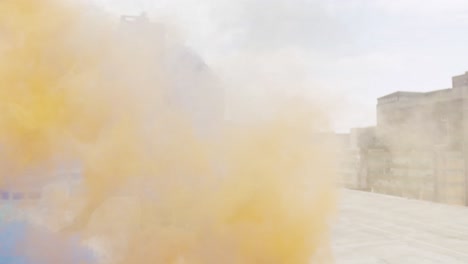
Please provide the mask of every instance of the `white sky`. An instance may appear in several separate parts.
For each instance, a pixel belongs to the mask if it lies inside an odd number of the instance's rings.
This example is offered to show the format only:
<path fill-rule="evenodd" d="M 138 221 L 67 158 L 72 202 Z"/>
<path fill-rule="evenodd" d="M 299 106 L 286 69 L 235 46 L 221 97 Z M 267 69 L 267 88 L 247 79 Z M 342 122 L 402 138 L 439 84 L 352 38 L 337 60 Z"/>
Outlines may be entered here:
<path fill-rule="evenodd" d="M 371 125 L 375 122 L 375 108 L 376 98 L 397 90 L 426 91 L 451 87 L 451 77 L 468 71 L 468 1 L 464 0 L 197 0 L 96 0 L 113 12 L 131 14 L 146 10 L 151 16 L 175 23 L 181 28 L 189 43 L 204 56 L 207 61 L 216 68 L 235 58 L 249 58 L 253 54 L 262 54 L 263 59 L 270 55 L 296 58 L 296 64 L 303 68 L 308 81 L 308 87 L 316 97 L 339 102 L 339 111 L 334 114 L 335 128 L 343 131 L 351 127 Z M 285 70 L 292 71 L 288 64 Z"/>

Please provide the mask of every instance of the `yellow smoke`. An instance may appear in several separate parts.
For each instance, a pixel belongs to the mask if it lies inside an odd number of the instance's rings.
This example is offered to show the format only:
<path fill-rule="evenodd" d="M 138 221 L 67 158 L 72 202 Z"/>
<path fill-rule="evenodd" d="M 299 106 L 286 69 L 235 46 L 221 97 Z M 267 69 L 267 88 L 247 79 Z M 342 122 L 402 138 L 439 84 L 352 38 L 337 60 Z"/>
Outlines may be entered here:
<path fill-rule="evenodd" d="M 255 125 L 234 128 L 221 122 L 221 118 L 212 112 L 217 125 L 224 128 L 215 136 L 202 137 L 192 122 L 198 110 L 212 103 L 209 93 L 213 85 L 209 76 L 195 77 L 183 72 L 175 78 L 192 78 L 188 89 L 196 89 L 198 100 L 206 95 L 207 101 L 194 101 L 192 112 L 184 112 L 175 104 L 170 104 L 175 89 L 166 61 L 175 46 L 154 27 L 122 37 L 107 19 L 69 2 L 56 0 L 5 0 L 0 2 L 0 144 L 5 165 L 0 172 L 0 183 L 20 180 L 30 169 L 52 170 L 54 164 L 78 160 L 83 166 L 83 191 L 56 208 L 52 218 L 62 218 L 60 213 L 77 204 L 74 219 L 59 227 L 63 233 L 78 232 L 88 241 L 99 241 L 109 255 L 110 263 L 281 263 L 296 264 L 309 263 L 326 238 L 329 218 L 334 203 L 332 183 L 333 177 L 327 147 L 315 135 L 323 124 L 323 115 L 306 107 L 287 107 L 271 120 L 258 121 Z M 52 181 L 51 174 L 38 172 L 39 182 Z"/>

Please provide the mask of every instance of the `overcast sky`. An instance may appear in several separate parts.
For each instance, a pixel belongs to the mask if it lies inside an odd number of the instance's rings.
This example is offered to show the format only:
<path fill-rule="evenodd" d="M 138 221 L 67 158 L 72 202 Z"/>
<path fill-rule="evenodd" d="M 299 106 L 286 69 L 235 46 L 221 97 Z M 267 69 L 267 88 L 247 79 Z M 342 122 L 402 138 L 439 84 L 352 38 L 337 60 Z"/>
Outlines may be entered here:
<path fill-rule="evenodd" d="M 318 99 L 321 95 L 325 101 L 331 98 L 339 105 L 339 111 L 334 114 L 335 128 L 341 131 L 357 126 L 374 125 L 376 98 L 397 90 L 426 91 L 451 87 L 451 77 L 468 71 L 468 1 L 464 0 L 198 0 L 95 0 L 114 13 L 136 14 L 145 9 L 152 17 L 170 21 L 182 29 L 188 43 L 198 51 L 215 68 L 222 68 L 225 63 L 236 58 L 249 58 L 253 53 L 262 58 L 276 57 L 291 58 L 283 69 L 290 72 L 296 70 L 307 79 L 307 86 Z M 293 60 L 296 67 L 287 66 Z M 282 68 L 279 64 L 274 70 Z"/>

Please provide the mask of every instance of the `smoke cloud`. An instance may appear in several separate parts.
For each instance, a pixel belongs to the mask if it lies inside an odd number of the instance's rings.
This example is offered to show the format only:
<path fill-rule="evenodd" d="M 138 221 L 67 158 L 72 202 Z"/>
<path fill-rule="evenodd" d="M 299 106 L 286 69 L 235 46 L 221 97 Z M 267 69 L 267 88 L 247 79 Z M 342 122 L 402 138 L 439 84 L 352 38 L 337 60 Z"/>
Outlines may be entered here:
<path fill-rule="evenodd" d="M 224 103 L 227 99 L 221 87 L 222 81 L 162 23 L 138 22 L 117 26 L 103 13 L 96 9 L 69 1 L 49 0 L 6 0 L 0 2 L 0 81 L 0 142 L 3 166 L 0 172 L 0 184 L 5 188 L 21 188 L 28 184 L 44 190 L 43 201 L 27 206 L 31 211 L 31 219 L 40 230 L 50 230 L 56 235 L 45 243 L 38 231 L 31 231 L 22 250 L 41 263 L 63 263 L 73 253 L 69 250 L 55 250 L 49 246 L 74 235 L 94 250 L 100 263 L 309 263 L 320 251 L 326 241 L 328 226 L 334 203 L 332 158 L 326 144 L 321 140 L 318 132 L 327 128 L 327 119 L 319 104 L 298 100 L 282 100 L 280 94 L 269 101 L 267 92 L 263 105 L 269 109 L 261 119 L 254 115 L 248 122 L 232 123 L 224 120 Z M 81 181 L 58 184 L 56 172 L 59 166 L 72 169 L 79 167 Z M 286 75 L 281 77 L 281 85 L 294 87 L 298 82 L 288 81 Z M 274 90 L 276 83 L 259 80 L 255 85 L 267 85 Z"/>

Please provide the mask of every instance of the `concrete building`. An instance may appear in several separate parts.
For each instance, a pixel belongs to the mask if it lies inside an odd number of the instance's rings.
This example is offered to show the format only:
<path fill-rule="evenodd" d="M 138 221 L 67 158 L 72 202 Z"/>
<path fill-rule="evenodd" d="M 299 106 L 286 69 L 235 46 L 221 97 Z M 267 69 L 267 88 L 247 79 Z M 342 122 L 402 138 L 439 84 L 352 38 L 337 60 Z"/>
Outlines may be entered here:
<path fill-rule="evenodd" d="M 341 184 L 346 188 L 362 190 L 367 190 L 368 188 L 367 178 L 368 172 L 368 156 L 367 149 L 376 144 L 375 127 L 368 127 L 364 128 L 353 128 L 349 134 L 334 134 L 338 142 L 336 146 L 336 156 L 338 163 L 338 172 Z"/>
<path fill-rule="evenodd" d="M 456 88 L 452 88 L 424 93 L 398 92 L 379 98 L 377 108 L 377 133 L 382 143 L 388 147 L 400 149 L 432 149 L 436 147 L 455 150 L 460 150 L 460 142 L 462 138 L 463 125 L 463 109 L 464 101 L 462 91 Z"/>
<path fill-rule="evenodd" d="M 377 134 L 378 140 L 386 153 L 387 164 L 386 171 L 379 173 L 374 173 L 369 177 L 373 178 L 371 189 L 390 194 L 454 204 L 468 204 L 466 172 L 465 165 L 467 154 L 464 147 L 468 134 L 464 132 L 468 126 L 467 113 L 468 72 L 452 78 L 452 88 L 427 92 L 396 92 L 379 98 L 377 106 Z"/>
<path fill-rule="evenodd" d="M 454 150 L 462 150 L 464 144 L 460 144 L 468 138 L 465 132 L 468 126 L 468 111 L 468 71 L 466 73 L 452 78 L 452 88 L 445 89 L 427 92 L 406 92 L 400 91 L 378 98 L 377 111 L 377 130 L 379 138 L 386 146 L 390 147 L 410 149 L 434 149 L 434 148 Z"/>
<path fill-rule="evenodd" d="M 350 135 L 350 143 L 354 148 L 359 150 L 359 164 L 355 165 L 357 172 L 354 183 L 348 184 L 348 187 L 359 185 L 361 189 L 365 189 L 375 192 L 411 198 L 420 199 L 452 204 L 467 205 L 468 201 L 467 161 L 468 153 L 465 145 L 468 140 L 468 72 L 452 78 L 452 88 L 428 92 L 408 92 L 400 91 L 378 98 L 377 111 L 377 126 L 371 130 L 353 129 Z"/>
<path fill-rule="evenodd" d="M 332 143 L 334 148 L 334 156 L 336 159 L 336 166 L 340 184 L 347 188 L 354 189 L 358 189 L 359 181 L 358 179 L 359 175 L 359 155 L 358 151 L 351 146 L 350 134 L 335 134 L 334 138 Z"/>

